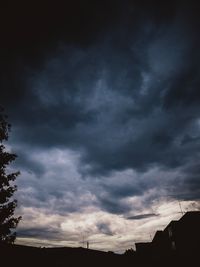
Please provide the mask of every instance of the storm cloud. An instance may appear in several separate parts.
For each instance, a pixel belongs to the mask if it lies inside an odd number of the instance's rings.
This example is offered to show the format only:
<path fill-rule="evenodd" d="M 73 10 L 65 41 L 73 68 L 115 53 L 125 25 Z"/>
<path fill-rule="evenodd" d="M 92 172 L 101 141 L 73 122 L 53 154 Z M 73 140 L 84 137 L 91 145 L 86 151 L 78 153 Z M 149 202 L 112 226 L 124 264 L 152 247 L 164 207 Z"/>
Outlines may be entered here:
<path fill-rule="evenodd" d="M 2 17 L 5 27 L 1 28 L 2 38 L 1 47 L 0 80 L 1 84 L 0 101 L 6 112 L 12 125 L 12 131 L 9 141 L 9 147 L 19 156 L 13 167 L 21 170 L 21 176 L 18 180 L 18 190 L 17 195 L 20 205 L 39 209 L 44 208 L 59 215 L 83 212 L 88 209 L 99 209 L 112 215 L 124 216 L 130 220 L 149 219 L 158 213 L 150 209 L 159 199 L 197 202 L 200 198 L 199 160 L 200 136 L 200 95 L 199 91 L 200 73 L 198 48 L 200 44 L 198 8 L 194 1 L 168 1 L 164 3 L 157 1 L 150 3 L 135 1 L 78 1 L 78 4 L 38 6 L 34 4 L 28 6 L 6 6 Z M 110 222 L 99 222 L 94 228 L 110 237 L 114 233 L 110 228 Z M 30 228 L 29 236 L 36 235 L 37 228 L 27 226 L 21 231 L 21 235 L 26 236 Z M 58 229 L 48 232 L 44 231 L 42 236 L 49 235 L 56 236 Z"/>

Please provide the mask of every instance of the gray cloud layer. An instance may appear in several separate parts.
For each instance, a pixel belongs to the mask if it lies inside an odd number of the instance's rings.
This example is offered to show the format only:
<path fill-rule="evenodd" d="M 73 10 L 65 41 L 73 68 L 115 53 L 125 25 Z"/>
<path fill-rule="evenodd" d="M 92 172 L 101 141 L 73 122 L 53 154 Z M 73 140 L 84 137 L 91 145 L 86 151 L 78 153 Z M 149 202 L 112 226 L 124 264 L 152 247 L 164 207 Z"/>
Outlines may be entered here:
<path fill-rule="evenodd" d="M 104 15 L 104 19 L 92 17 L 94 24 L 93 29 L 89 20 L 89 26 L 76 21 L 74 26 L 68 30 L 66 21 L 58 20 L 56 30 L 63 23 L 63 30 L 51 32 L 50 36 L 40 37 L 44 31 L 38 25 L 34 26 L 33 37 L 36 41 L 35 45 L 31 45 L 22 52 L 25 42 L 32 43 L 23 36 L 19 41 L 15 40 L 11 55 L 1 65 L 2 70 L 1 81 L 2 86 L 1 101 L 10 117 L 13 127 L 11 143 L 19 157 L 15 164 L 25 173 L 32 177 L 28 182 L 23 178 L 19 183 L 24 190 L 21 196 L 22 203 L 32 206 L 48 205 L 51 199 L 56 200 L 51 209 L 55 208 L 60 212 L 72 212 L 92 204 L 115 214 L 129 213 L 133 206 L 125 200 L 131 197 L 143 197 L 143 205 L 147 205 L 155 198 L 164 194 L 175 198 L 191 200 L 199 199 L 199 133 L 200 122 L 199 63 L 199 21 L 194 4 L 187 4 L 183 1 L 161 7 L 161 4 L 149 10 L 149 5 L 143 7 L 138 4 L 133 5 L 127 0 L 124 5 L 119 0 L 111 14 L 112 5 L 107 5 L 110 15 Z M 43 151 L 48 155 L 55 148 L 64 151 L 68 149 L 79 155 L 78 160 L 71 159 L 79 171 L 69 171 L 57 162 L 59 167 L 34 155 Z M 96 6 L 92 9 L 96 15 L 100 11 L 105 12 L 103 7 Z M 109 228 L 101 223 L 99 229 L 109 234 Z M 40 18 L 43 27 L 52 28 L 48 20 L 46 26 Z M 84 199 L 79 200 L 75 197 L 84 195 Z M 126 177 L 127 169 L 131 173 Z M 69 17 L 70 23 L 74 13 Z M 54 172 L 48 173 L 48 168 Z"/>

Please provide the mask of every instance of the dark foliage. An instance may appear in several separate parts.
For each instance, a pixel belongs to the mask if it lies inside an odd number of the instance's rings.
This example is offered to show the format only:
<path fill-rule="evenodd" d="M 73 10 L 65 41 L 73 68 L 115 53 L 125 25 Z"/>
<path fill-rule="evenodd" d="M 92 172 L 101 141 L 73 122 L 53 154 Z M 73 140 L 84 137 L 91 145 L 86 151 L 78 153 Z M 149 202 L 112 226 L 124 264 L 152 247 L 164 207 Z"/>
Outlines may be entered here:
<path fill-rule="evenodd" d="M 11 199 L 14 193 L 17 189 L 17 185 L 13 185 L 13 182 L 19 174 L 19 172 L 7 173 L 6 168 L 11 162 L 15 160 L 16 156 L 17 155 L 7 152 L 3 142 L 8 140 L 9 133 L 10 129 L 10 125 L 7 121 L 7 117 L 3 114 L 3 110 L 4 109 L 0 108 L 0 243 L 14 243 L 16 236 L 16 232 L 14 231 L 21 217 L 14 217 L 14 212 L 17 205 L 17 201 L 15 199 Z"/>
<path fill-rule="evenodd" d="M 131 249 L 127 249 L 124 254 L 125 255 L 130 256 L 134 256 L 135 254 L 135 250 L 134 252 L 133 248 L 129 248 Z"/>

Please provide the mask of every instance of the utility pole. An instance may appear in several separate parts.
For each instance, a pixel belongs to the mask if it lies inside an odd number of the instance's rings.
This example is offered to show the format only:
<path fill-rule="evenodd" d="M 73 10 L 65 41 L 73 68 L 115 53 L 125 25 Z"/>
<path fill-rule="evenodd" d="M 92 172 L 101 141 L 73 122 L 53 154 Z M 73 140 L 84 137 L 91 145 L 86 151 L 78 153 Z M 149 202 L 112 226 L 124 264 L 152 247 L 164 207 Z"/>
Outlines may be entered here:
<path fill-rule="evenodd" d="M 152 242 L 153 237 L 152 239 L 152 234 L 150 232 L 150 239 Z"/>
<path fill-rule="evenodd" d="M 184 213 L 182 209 L 181 203 L 182 202 L 178 201 L 180 209 L 182 215 L 184 215 Z"/>
<path fill-rule="evenodd" d="M 82 247 L 84 248 L 85 243 L 85 239 L 83 234 L 82 239 Z"/>

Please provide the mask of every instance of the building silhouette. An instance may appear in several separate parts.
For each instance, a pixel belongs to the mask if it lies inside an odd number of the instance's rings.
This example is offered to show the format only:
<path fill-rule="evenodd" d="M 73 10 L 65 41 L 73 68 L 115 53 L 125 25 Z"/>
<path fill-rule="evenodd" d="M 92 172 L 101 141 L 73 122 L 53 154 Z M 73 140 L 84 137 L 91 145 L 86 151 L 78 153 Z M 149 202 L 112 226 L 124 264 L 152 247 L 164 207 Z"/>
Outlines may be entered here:
<path fill-rule="evenodd" d="M 157 231 L 152 241 L 153 242 L 140 243 L 136 243 L 136 252 L 139 257 L 144 257 L 144 255 L 147 259 L 156 260 L 167 259 L 175 257 L 178 259 L 186 259 L 197 258 L 200 252 L 200 211 L 191 211 L 186 213 L 178 220 L 173 220 L 167 225 L 163 231 Z"/>

